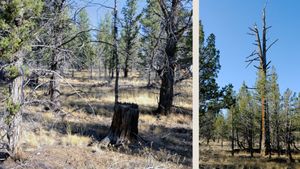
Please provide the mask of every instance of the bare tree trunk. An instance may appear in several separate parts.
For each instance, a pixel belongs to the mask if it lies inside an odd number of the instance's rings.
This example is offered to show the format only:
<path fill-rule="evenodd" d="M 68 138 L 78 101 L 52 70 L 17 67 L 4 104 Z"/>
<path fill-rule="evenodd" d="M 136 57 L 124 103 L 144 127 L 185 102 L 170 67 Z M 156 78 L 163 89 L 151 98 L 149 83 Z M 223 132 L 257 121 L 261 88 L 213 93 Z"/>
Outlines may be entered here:
<path fill-rule="evenodd" d="M 270 159 L 272 154 L 271 150 L 272 152 L 271 148 L 271 144 L 270 129 L 270 118 L 268 106 L 267 101 L 266 102 L 266 113 L 265 111 L 266 115 L 266 120 L 265 118 L 266 122 L 266 145 L 267 153 L 269 156 Z"/>
<path fill-rule="evenodd" d="M 50 106 L 55 112 L 58 112 L 60 110 L 61 106 L 59 98 L 60 94 L 60 85 L 59 68 L 58 53 L 59 52 L 54 49 L 52 52 L 51 69 L 53 71 L 51 76 L 50 79 L 50 86 L 49 84 L 50 91 L 49 89 L 50 97 L 50 101 L 52 102 Z"/>
<path fill-rule="evenodd" d="M 117 19 L 117 13 L 118 15 L 117 8 L 117 2 L 118 1 L 114 0 L 114 28 L 113 32 L 114 40 L 113 38 L 114 42 L 113 57 L 115 60 L 116 71 L 115 88 L 115 107 L 118 103 L 119 91 L 118 85 L 120 84 L 118 84 L 119 78 L 119 66 L 118 49 L 117 38 L 118 34 Z"/>
<path fill-rule="evenodd" d="M 129 54 L 127 53 L 126 55 L 124 69 L 124 78 L 127 78 L 128 76 L 129 68 L 127 67 L 129 67 L 128 63 L 129 65 L 128 60 L 129 62 Z"/>
<path fill-rule="evenodd" d="M 149 67 L 148 74 L 147 83 L 147 87 L 150 87 L 151 83 L 151 71 Z"/>
<path fill-rule="evenodd" d="M 72 69 L 72 78 L 74 78 L 74 69 Z"/>
<path fill-rule="evenodd" d="M 98 71 L 99 76 L 98 74 L 100 80 L 101 78 L 101 59 L 99 59 L 99 65 L 98 69 L 99 73 Z"/>
<path fill-rule="evenodd" d="M 6 117 L 8 125 L 8 131 L 7 136 L 10 155 L 10 156 L 15 157 L 17 156 L 19 149 L 20 126 L 22 122 L 22 109 L 21 104 L 22 106 L 24 96 L 23 91 L 23 71 L 21 68 L 22 64 L 23 66 L 23 60 L 21 56 L 15 63 L 14 66 L 18 69 L 19 73 L 18 77 L 14 78 L 10 86 L 10 96 L 11 102 L 8 106 L 8 116 Z M 20 54 L 22 55 L 22 51 Z"/>
<path fill-rule="evenodd" d="M 275 111 L 275 118 L 276 116 L 275 124 L 275 128 L 276 140 L 276 144 L 277 154 L 279 158 L 280 156 L 280 150 L 281 152 L 280 147 L 280 143 L 279 128 L 278 113 L 279 112 Z"/>
<path fill-rule="evenodd" d="M 232 113 L 232 126 L 231 135 L 232 133 L 231 138 L 231 146 L 232 152 L 231 153 L 233 157 L 234 155 L 234 138 L 235 140 L 234 131 L 234 125 L 233 118 L 234 120 L 233 115 Z"/>
<path fill-rule="evenodd" d="M 292 141 L 291 136 L 291 121 L 289 115 L 289 110 L 287 110 L 286 113 L 286 151 L 287 155 L 289 158 L 290 162 L 294 162 L 294 160 L 292 156 L 291 149 L 291 145 Z"/>
<path fill-rule="evenodd" d="M 167 114 L 171 113 L 171 109 L 173 101 L 173 93 L 174 77 L 174 73 L 172 69 L 170 68 L 168 68 L 163 74 L 161 78 L 162 83 L 161 84 L 159 102 L 157 112 L 158 113 L 162 113 L 166 115 Z"/>
<path fill-rule="evenodd" d="M 248 128 L 250 129 L 247 131 L 249 131 L 249 135 L 247 140 L 249 149 L 251 156 L 252 158 L 253 156 L 253 146 L 252 137 L 253 135 L 252 128 Z"/>
<path fill-rule="evenodd" d="M 93 79 L 93 66 L 91 64 L 90 71 L 90 79 Z"/>

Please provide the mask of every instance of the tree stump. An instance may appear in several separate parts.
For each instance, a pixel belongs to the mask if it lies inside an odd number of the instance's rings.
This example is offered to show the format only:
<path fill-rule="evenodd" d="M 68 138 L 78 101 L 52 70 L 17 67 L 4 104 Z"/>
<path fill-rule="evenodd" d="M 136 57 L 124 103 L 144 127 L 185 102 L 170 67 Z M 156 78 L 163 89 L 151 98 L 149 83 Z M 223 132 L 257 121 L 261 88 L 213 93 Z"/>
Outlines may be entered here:
<path fill-rule="evenodd" d="M 114 113 L 110 129 L 108 135 L 101 141 L 102 145 L 107 146 L 110 144 L 113 145 L 118 145 L 134 143 L 137 141 L 138 131 L 138 127 L 139 109 L 137 104 L 125 103 L 117 103 L 114 108 Z"/>

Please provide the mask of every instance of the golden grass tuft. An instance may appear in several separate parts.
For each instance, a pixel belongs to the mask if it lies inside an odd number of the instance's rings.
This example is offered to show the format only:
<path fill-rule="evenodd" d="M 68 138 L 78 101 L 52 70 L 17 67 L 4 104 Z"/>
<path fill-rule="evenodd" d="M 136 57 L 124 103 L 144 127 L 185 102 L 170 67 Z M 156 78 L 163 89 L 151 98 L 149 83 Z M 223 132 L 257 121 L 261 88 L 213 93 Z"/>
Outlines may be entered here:
<path fill-rule="evenodd" d="M 61 138 L 61 141 L 62 145 L 69 146 L 74 146 L 85 147 L 90 143 L 91 139 L 88 137 L 81 136 L 77 135 L 67 134 L 67 136 Z"/>

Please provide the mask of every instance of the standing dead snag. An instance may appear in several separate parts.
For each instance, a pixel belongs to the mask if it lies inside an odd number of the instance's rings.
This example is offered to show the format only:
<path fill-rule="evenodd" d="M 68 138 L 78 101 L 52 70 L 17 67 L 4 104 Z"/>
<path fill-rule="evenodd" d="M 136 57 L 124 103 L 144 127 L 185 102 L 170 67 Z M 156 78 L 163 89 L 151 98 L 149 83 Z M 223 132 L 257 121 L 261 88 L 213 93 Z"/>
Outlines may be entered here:
<path fill-rule="evenodd" d="M 249 65 L 254 61 L 259 61 L 261 65 L 257 66 L 253 66 L 260 70 L 259 71 L 261 78 L 259 89 L 260 89 L 261 103 L 261 138 L 260 143 L 262 147 L 261 148 L 261 155 L 265 155 L 269 154 L 271 156 L 270 134 L 269 117 L 269 115 L 267 109 L 267 103 L 266 99 L 267 93 L 266 87 L 267 79 L 267 70 L 269 69 L 269 65 L 271 61 L 267 62 L 267 52 L 278 40 L 279 39 L 276 40 L 267 47 L 267 30 L 272 27 L 271 26 L 267 27 L 266 24 L 265 7 L 263 10 L 263 15 L 262 19 L 263 25 L 262 35 L 262 39 L 260 38 L 260 34 L 256 24 L 255 23 L 254 28 L 249 28 L 251 32 L 251 33 L 248 34 L 255 36 L 256 38 L 254 45 L 258 47 L 258 49 L 253 51 L 251 55 L 248 56 L 246 62 L 249 62 L 248 66 Z"/>
<path fill-rule="evenodd" d="M 138 127 L 139 109 L 137 104 L 125 103 L 117 103 L 114 109 L 114 113 L 110 129 L 108 134 L 104 140 L 101 142 L 105 145 L 111 144 L 114 145 L 119 145 L 125 143 L 125 144 L 130 143 L 134 143 L 137 141 L 138 131 Z"/>

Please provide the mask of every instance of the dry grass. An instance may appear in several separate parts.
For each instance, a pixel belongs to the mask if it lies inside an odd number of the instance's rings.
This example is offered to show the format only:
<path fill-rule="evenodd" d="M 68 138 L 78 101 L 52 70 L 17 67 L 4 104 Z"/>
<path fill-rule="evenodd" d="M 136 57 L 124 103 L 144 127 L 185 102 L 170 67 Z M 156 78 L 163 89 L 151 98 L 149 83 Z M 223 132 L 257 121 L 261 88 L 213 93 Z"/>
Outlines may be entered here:
<path fill-rule="evenodd" d="M 44 105 L 39 105 L 25 106 L 22 139 L 22 150 L 27 158 L 20 164 L 10 161 L 6 161 L 3 165 L 7 168 L 17 167 L 22 168 L 119 168 L 191 168 L 192 140 L 192 118 L 191 114 L 192 104 L 192 80 L 183 81 L 175 86 L 175 92 L 179 93 L 174 100 L 174 104 L 178 110 L 182 109 L 183 114 L 173 114 L 166 116 L 154 116 L 150 113 L 157 108 L 159 89 L 145 89 L 146 81 L 140 78 L 138 73 L 127 79 L 121 78 L 120 83 L 120 101 L 125 102 L 130 102 L 138 104 L 140 109 L 139 124 L 139 135 L 148 142 L 142 142 L 143 146 L 136 150 L 128 149 L 104 149 L 96 145 L 107 133 L 112 119 L 113 112 L 114 96 L 113 92 L 114 80 L 108 85 L 104 86 L 98 85 L 106 83 L 106 80 L 89 79 L 89 72 L 75 72 L 75 78 L 67 78 L 63 80 L 61 88 L 63 94 L 60 98 L 62 102 L 63 110 L 67 113 L 64 118 L 50 111 L 44 109 Z M 41 88 L 34 93 L 36 99 L 46 99 L 47 88 Z M 70 84 L 80 91 L 82 97 L 78 97 L 76 94 L 69 96 L 68 94 L 75 93 L 68 85 Z M 43 78 L 39 82 L 45 82 L 49 79 Z M 26 94 L 30 93 L 30 89 L 26 89 Z M 92 106 L 95 113 L 91 110 L 90 106 Z"/>
<path fill-rule="evenodd" d="M 210 145 L 202 144 L 200 146 L 200 168 L 206 169 L 217 168 L 224 169 L 222 168 L 237 169 L 242 169 L 246 168 L 253 169 L 251 168 L 260 169 L 295 169 L 300 168 L 300 159 L 299 155 L 293 157 L 298 161 L 295 163 L 289 163 L 287 157 L 283 155 L 279 158 L 275 154 L 271 160 L 267 157 L 262 157 L 258 154 L 254 154 L 253 158 L 250 157 L 249 153 L 244 152 L 236 153 L 235 152 L 235 156 L 231 156 L 230 147 L 230 142 L 225 142 L 222 148 L 221 143 L 211 142 Z"/>

